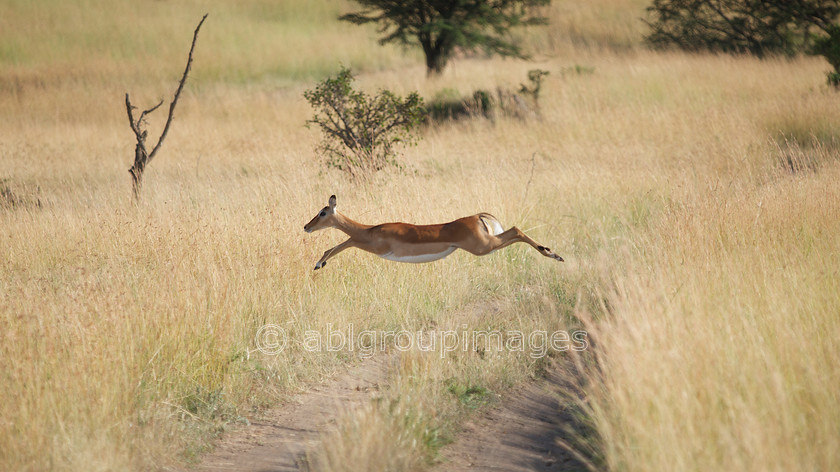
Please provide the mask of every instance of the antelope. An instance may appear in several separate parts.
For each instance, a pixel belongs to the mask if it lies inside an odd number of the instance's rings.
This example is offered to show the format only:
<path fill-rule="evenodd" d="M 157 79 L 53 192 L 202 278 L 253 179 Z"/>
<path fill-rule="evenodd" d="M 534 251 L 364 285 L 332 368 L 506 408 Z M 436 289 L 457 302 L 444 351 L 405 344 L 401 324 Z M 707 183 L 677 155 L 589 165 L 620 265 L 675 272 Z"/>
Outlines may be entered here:
<path fill-rule="evenodd" d="M 392 261 L 411 263 L 424 263 L 441 259 L 451 254 L 457 249 L 461 249 L 477 256 L 483 256 L 514 243 L 521 242 L 527 243 L 545 256 L 562 262 L 563 258 L 533 240 L 516 227 L 504 231 L 501 222 L 488 213 L 479 213 L 442 224 L 426 225 L 416 225 L 398 222 L 375 225 L 367 225 L 359 223 L 341 214 L 336 211 L 336 195 L 331 195 L 328 203 L 303 229 L 308 233 L 327 228 L 336 228 L 350 236 L 346 241 L 326 251 L 315 266 L 314 271 L 323 268 L 328 260 L 346 249 L 355 247 Z"/>

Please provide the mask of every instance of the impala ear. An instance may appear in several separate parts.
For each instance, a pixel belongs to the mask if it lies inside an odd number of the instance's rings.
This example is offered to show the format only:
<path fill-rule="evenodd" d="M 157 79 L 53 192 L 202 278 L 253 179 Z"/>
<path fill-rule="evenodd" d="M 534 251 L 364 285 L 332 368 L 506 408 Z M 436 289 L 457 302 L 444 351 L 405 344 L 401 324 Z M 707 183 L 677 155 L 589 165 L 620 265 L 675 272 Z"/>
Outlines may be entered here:
<path fill-rule="evenodd" d="M 337 196 L 333 195 L 329 198 L 329 206 L 331 210 L 334 210 L 336 206 L 336 197 Z"/>

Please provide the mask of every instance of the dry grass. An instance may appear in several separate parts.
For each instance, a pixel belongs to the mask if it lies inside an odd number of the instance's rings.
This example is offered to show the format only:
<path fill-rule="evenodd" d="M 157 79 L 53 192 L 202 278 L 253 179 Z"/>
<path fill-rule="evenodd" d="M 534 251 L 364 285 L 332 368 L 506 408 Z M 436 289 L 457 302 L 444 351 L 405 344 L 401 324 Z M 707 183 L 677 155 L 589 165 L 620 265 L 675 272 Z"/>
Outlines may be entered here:
<path fill-rule="evenodd" d="M 644 235 L 640 235 L 623 259 L 635 268 L 613 276 L 609 301 L 612 313 L 594 331 L 599 346 L 600 372 L 589 391 L 590 407 L 610 470 L 831 470 L 838 465 L 836 426 L 838 344 L 840 325 L 836 316 L 840 300 L 836 289 L 839 199 L 836 181 L 840 167 L 834 164 L 816 174 L 800 176 L 781 175 L 757 188 L 741 182 L 703 194 L 681 195 L 664 204 L 662 214 Z"/>
<path fill-rule="evenodd" d="M 253 335 L 265 323 L 278 323 L 298 341 L 306 331 L 353 324 L 358 329 L 564 329 L 574 325 L 572 313 L 592 315 L 602 373 L 591 385 L 588 404 L 606 466 L 615 469 L 836 469 L 838 416 L 838 229 L 837 96 L 821 88 L 823 64 L 813 59 L 786 61 L 649 53 L 638 48 L 637 4 L 606 1 L 590 8 L 557 2 L 549 14 L 566 27 L 526 38 L 541 48 L 537 65 L 516 61 L 458 61 L 444 77 L 428 82 L 417 58 L 375 45 L 368 30 L 322 24 L 346 3 L 251 2 L 233 7 L 201 2 L 106 8 L 92 0 L 86 6 L 14 2 L 1 21 L 0 179 L 7 204 L 0 204 L 0 419 L 0 467 L 11 470 L 106 470 L 155 467 L 196 457 L 212 436 L 250 411 L 342 368 L 353 353 L 309 352 L 294 342 L 278 356 L 256 353 Z M 426 98 L 447 87 L 465 94 L 479 88 L 518 87 L 530 68 L 550 69 L 542 101 L 543 121 L 477 121 L 434 126 L 404 157 L 410 171 L 357 185 L 324 167 L 312 150 L 319 136 L 301 126 L 310 113 L 300 93 L 316 78 L 338 69 L 338 61 L 362 69 L 361 86 L 420 91 Z M 446 388 L 454 383 L 500 391 L 534 374 L 542 364 L 524 353 L 430 355 L 403 353 L 399 370 L 379 404 L 350 416 L 318 457 L 323 469 L 419 469 L 429 462 L 468 408 Z M 459 254 L 429 265 L 401 265 L 349 250 L 316 274 L 310 270 L 322 251 L 341 240 L 336 231 L 305 235 L 302 226 L 335 192 L 342 212 L 367 223 L 394 219 L 427 224 L 486 210 L 526 231 L 568 259 L 562 266 L 520 246 L 483 258 Z M 141 106 L 172 92 L 195 21 L 208 9 L 211 14 L 199 40 L 193 72 L 165 147 L 148 169 L 142 204 L 131 205 L 128 169 L 133 147 L 121 100 L 127 90 Z"/>

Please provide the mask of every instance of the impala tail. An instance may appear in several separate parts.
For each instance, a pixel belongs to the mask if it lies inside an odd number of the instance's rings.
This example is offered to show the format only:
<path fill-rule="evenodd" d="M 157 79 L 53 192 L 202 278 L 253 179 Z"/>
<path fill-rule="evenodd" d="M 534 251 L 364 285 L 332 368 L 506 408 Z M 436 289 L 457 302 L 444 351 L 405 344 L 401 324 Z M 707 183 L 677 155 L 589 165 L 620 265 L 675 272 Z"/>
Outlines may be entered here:
<path fill-rule="evenodd" d="M 500 221 L 492 215 L 488 213 L 480 213 L 479 216 L 480 221 L 483 223 L 488 233 L 493 236 L 497 236 L 505 231 Z"/>

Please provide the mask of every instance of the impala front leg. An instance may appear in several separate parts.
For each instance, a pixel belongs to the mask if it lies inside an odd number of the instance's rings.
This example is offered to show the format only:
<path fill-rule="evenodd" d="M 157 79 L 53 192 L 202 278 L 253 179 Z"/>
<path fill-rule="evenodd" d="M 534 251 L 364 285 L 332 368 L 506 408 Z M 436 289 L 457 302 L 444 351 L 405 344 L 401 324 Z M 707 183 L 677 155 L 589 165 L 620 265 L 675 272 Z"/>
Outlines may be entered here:
<path fill-rule="evenodd" d="M 348 240 L 326 251 L 316 265 L 314 269 L 315 271 L 325 266 L 327 260 L 344 250 L 351 247 L 355 247 L 356 245 L 352 239 L 348 239 Z"/>

